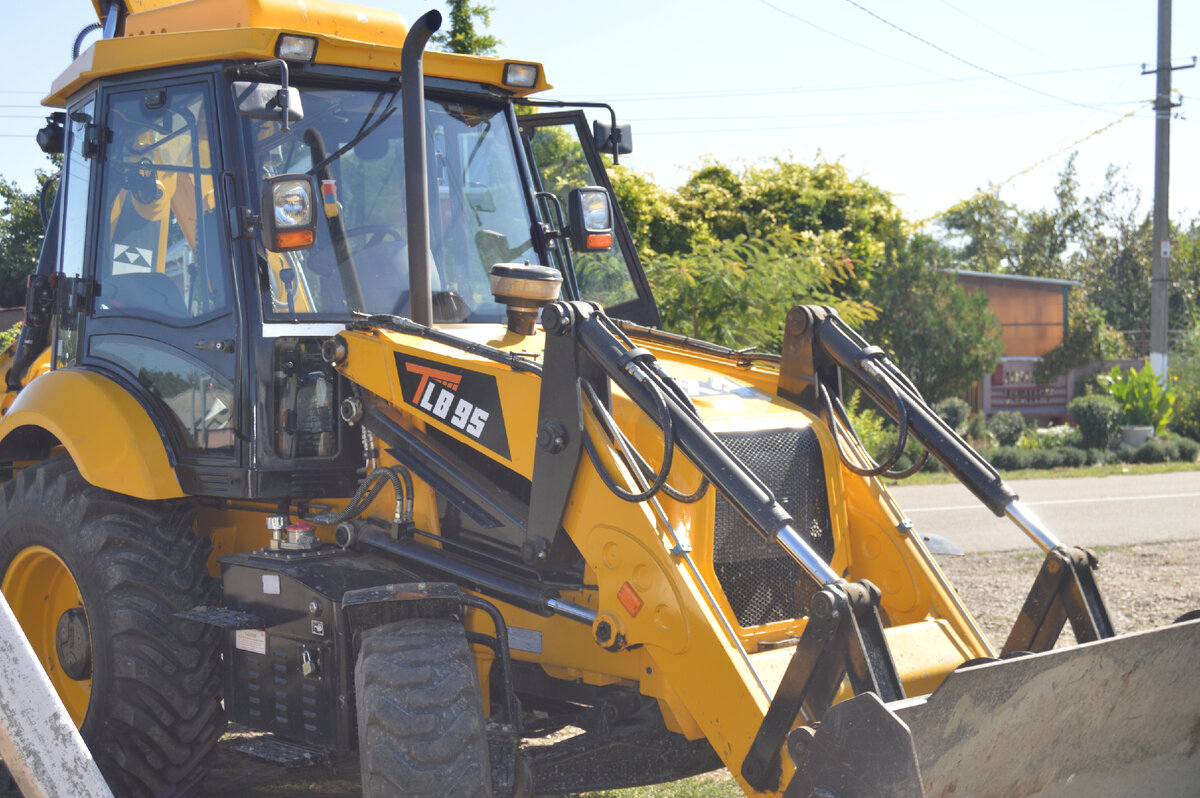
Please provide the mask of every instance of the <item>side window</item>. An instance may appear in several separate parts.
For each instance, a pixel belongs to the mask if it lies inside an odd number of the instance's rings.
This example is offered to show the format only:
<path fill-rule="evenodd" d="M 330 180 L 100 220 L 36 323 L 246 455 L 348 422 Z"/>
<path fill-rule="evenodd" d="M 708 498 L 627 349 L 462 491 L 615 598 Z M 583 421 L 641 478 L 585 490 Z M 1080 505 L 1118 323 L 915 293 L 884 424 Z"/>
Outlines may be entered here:
<path fill-rule="evenodd" d="M 214 194 L 215 181 L 210 143 L 208 96 L 203 87 L 174 86 L 166 88 L 116 94 L 110 98 L 107 123 L 112 138 L 106 147 L 102 178 L 103 192 L 96 269 L 99 294 L 94 307 L 95 315 L 130 315 L 180 321 L 210 316 L 229 311 L 228 267 L 219 236 Z"/>
<path fill-rule="evenodd" d="M 604 185 L 593 172 L 587 160 L 574 123 L 565 123 L 535 127 L 530 133 L 530 144 L 536 175 L 541 190 L 555 195 L 565 215 L 568 206 L 568 195 L 572 188 L 594 185 Z M 610 307 L 638 298 L 619 238 L 614 238 L 614 248 L 607 252 L 575 253 L 573 259 L 580 298 Z M 557 214 L 547 206 L 553 204 L 543 198 L 541 212 L 553 224 L 557 224 Z M 566 247 L 566 242 L 556 242 Z"/>
<path fill-rule="evenodd" d="M 59 268 L 62 277 L 74 279 L 82 276 L 84 263 L 84 250 L 87 226 L 88 198 L 92 162 L 83 156 L 87 124 L 91 122 L 94 111 L 94 101 L 90 100 L 69 115 L 69 139 L 65 160 L 66 177 L 62 188 L 65 192 Z M 74 314 L 60 313 L 56 315 L 54 368 L 75 364 L 78 355 L 77 318 Z"/>

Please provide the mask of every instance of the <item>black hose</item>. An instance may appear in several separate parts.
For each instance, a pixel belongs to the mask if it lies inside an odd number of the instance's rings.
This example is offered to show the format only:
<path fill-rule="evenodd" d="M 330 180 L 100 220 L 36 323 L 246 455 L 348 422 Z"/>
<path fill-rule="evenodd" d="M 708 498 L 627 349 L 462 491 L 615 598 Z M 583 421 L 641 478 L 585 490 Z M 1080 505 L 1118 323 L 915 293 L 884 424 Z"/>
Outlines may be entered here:
<path fill-rule="evenodd" d="M 51 210 L 48 206 L 50 203 L 50 190 L 52 186 L 58 182 L 61 175 L 61 171 L 45 180 L 41 187 L 39 198 L 39 216 L 44 230 L 48 227 L 50 219 Z"/>
<path fill-rule="evenodd" d="M 394 522 L 399 523 L 412 521 L 412 477 L 403 467 L 379 466 L 361 481 L 354 495 L 344 509 L 338 512 L 326 512 L 308 516 L 306 520 L 323 525 L 336 525 L 360 516 L 379 494 L 386 484 L 391 484 L 395 497 Z"/>
<path fill-rule="evenodd" d="M 630 493 L 616 483 L 602 463 L 590 435 L 584 433 L 583 440 L 585 449 L 593 465 L 608 489 L 619 498 L 632 503 L 638 503 L 648 500 L 661 490 L 665 484 L 672 464 L 674 451 L 674 428 L 673 419 L 666 401 L 657 387 L 650 381 L 644 383 L 649 386 L 659 406 L 659 424 L 664 436 L 664 452 L 659 471 L 649 486 L 644 490 L 637 493 Z M 609 433 L 620 433 L 590 384 L 582 378 L 579 383 L 598 418 Z M 638 464 L 632 463 L 632 468 L 638 468 Z"/>
<path fill-rule="evenodd" d="M 83 28 L 76 36 L 72 49 L 72 60 L 77 59 L 80 54 L 83 41 L 88 34 L 94 31 L 101 30 L 102 26 L 98 23 L 91 23 Z"/>

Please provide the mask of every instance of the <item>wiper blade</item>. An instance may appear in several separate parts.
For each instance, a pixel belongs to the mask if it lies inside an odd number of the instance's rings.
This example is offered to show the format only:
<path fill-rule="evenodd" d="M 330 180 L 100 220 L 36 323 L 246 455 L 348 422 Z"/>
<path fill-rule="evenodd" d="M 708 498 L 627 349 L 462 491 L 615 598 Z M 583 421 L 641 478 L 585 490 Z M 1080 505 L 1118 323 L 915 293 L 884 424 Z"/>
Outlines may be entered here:
<path fill-rule="evenodd" d="M 355 135 L 345 144 L 311 167 L 306 173 L 310 175 L 316 174 L 350 150 L 381 125 L 396 111 L 395 103 L 400 94 L 398 86 L 391 94 L 385 107 L 378 119 L 371 121 L 385 92 L 380 92 L 374 104 L 364 119 L 363 124 Z"/>

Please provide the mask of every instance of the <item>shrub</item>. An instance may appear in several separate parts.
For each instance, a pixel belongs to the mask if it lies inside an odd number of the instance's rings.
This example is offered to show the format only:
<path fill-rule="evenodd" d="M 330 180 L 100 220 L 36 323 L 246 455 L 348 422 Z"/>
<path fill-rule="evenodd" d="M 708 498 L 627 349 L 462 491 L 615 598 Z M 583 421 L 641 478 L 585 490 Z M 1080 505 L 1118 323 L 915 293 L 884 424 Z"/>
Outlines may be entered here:
<path fill-rule="evenodd" d="M 1119 458 L 1117 452 L 1104 448 L 1089 448 L 1086 452 L 1089 464 L 1094 465 L 1105 465 L 1119 462 Z"/>
<path fill-rule="evenodd" d="M 987 422 L 988 429 L 996 438 L 1001 447 L 1015 446 L 1025 432 L 1025 424 L 1023 416 L 1019 413 L 1014 411 L 1000 411 L 992 416 Z"/>
<path fill-rule="evenodd" d="M 1089 461 L 1089 452 L 1074 446 L 1064 446 L 1058 449 L 1061 459 L 1061 465 L 1075 468 L 1087 465 Z"/>
<path fill-rule="evenodd" d="M 1131 463 L 1136 461 L 1136 457 L 1137 449 L 1131 445 L 1122 443 L 1118 447 L 1115 452 L 1117 458 L 1120 462 Z"/>
<path fill-rule="evenodd" d="M 1179 460 L 1183 462 L 1194 463 L 1200 453 L 1200 443 L 1186 437 L 1179 437 L 1174 439 L 1179 451 Z"/>
<path fill-rule="evenodd" d="M 969 439 L 973 441 L 986 442 L 989 437 L 989 433 L 987 429 L 987 423 L 986 416 L 981 412 L 971 417 L 968 424 L 967 433 Z"/>
<path fill-rule="evenodd" d="M 1029 467 L 1039 469 L 1052 469 L 1063 465 L 1063 461 L 1061 450 L 1057 449 L 1037 449 L 1030 452 L 1029 463 Z"/>
<path fill-rule="evenodd" d="M 940 417 L 954 430 L 961 433 L 965 426 L 970 414 L 970 406 L 962 399 L 955 397 L 949 397 L 933 404 L 932 410 Z"/>
<path fill-rule="evenodd" d="M 1002 446 L 983 453 L 995 468 L 1002 471 L 1018 470 L 1029 467 L 1031 452 L 1011 446 Z"/>
<path fill-rule="evenodd" d="M 1106 447 L 1117 429 L 1121 413 L 1121 407 L 1112 397 L 1104 395 L 1077 396 L 1068 403 L 1067 409 L 1071 419 L 1081 434 L 1083 443 L 1087 448 L 1099 448 Z"/>
<path fill-rule="evenodd" d="M 1167 462 L 1170 458 L 1170 450 L 1168 444 L 1164 441 L 1156 439 L 1150 439 L 1136 449 L 1134 455 L 1134 462 L 1143 463 L 1158 463 Z"/>

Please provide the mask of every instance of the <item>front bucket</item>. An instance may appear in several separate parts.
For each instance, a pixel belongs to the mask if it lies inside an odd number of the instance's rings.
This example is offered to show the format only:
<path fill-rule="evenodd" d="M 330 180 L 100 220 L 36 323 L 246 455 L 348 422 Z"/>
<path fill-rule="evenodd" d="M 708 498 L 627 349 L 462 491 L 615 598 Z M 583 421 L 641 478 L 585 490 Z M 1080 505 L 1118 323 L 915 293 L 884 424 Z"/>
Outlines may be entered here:
<path fill-rule="evenodd" d="M 1104 798 L 1191 798 L 1200 794 L 1200 620 L 964 669 L 951 673 L 932 695 L 883 705 L 868 694 L 832 707 L 820 725 L 786 794 L 806 796 L 822 788 L 843 798 L 881 794 L 863 792 L 863 771 L 878 769 L 882 750 L 915 751 L 916 764 L 895 769 L 894 794 L 930 798 L 1014 798 L 1018 796 Z"/>

